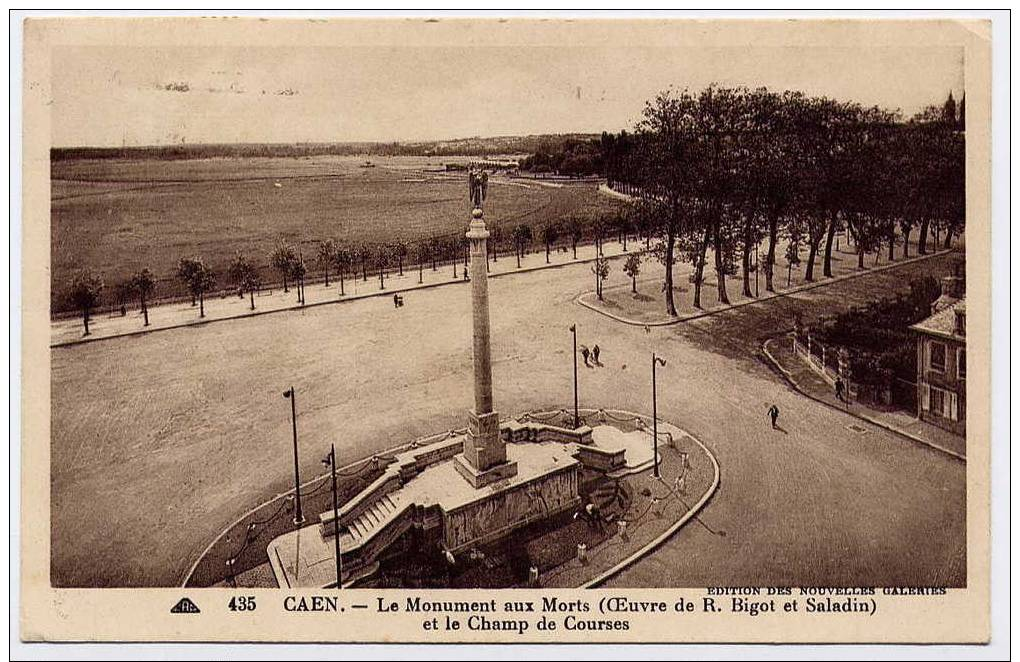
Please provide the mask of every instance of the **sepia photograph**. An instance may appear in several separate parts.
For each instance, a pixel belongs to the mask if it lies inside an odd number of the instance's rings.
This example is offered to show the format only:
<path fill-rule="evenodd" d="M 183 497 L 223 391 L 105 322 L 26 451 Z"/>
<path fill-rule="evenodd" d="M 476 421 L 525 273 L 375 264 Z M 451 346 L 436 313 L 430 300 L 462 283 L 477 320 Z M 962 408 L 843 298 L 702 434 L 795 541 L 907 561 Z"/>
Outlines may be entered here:
<path fill-rule="evenodd" d="M 774 614 L 777 595 L 800 595 L 800 612 L 875 615 L 877 598 L 936 599 L 969 588 L 986 597 L 988 478 L 989 220 L 986 183 L 975 178 L 975 153 L 987 160 L 989 111 L 986 55 L 968 41 L 981 25 L 819 21 L 716 23 L 710 40 L 694 21 L 149 19 L 28 20 L 25 100 L 45 104 L 39 149 L 24 158 L 37 173 L 38 258 L 42 288 L 32 293 L 39 324 L 24 334 L 47 355 L 31 458 L 42 502 L 34 562 L 48 589 L 175 589 L 171 614 L 207 611 L 215 600 L 199 588 L 231 591 L 230 612 L 255 610 L 254 590 L 274 589 L 285 611 L 333 611 L 369 588 L 355 608 L 381 609 L 386 591 L 426 591 L 395 599 L 405 614 L 467 610 L 442 589 L 479 589 L 472 630 L 496 640 L 523 632 L 507 615 L 483 613 L 497 589 L 551 590 L 705 589 L 732 614 Z M 629 629 L 560 597 L 538 598 L 543 611 L 567 612 L 567 636 Z"/>

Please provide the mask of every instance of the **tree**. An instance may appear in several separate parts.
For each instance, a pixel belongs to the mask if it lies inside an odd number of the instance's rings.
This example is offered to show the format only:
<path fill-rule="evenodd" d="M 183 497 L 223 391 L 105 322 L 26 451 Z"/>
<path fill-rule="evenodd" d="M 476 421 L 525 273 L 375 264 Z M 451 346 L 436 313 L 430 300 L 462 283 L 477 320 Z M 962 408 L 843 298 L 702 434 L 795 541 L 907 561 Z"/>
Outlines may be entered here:
<path fill-rule="evenodd" d="M 627 244 L 628 236 L 632 231 L 632 220 L 629 211 L 622 211 L 613 216 L 613 223 L 618 235 L 618 241 L 621 243 L 623 252 L 627 252 Z"/>
<path fill-rule="evenodd" d="M 155 280 L 151 271 L 147 268 L 144 268 L 133 277 L 134 289 L 140 299 L 140 306 L 143 314 L 144 326 L 149 326 L 149 319 L 147 302 L 155 287 Z"/>
<path fill-rule="evenodd" d="M 640 273 L 641 257 L 637 252 L 629 255 L 624 265 L 623 270 L 632 280 L 632 292 L 636 294 L 636 278 Z"/>
<path fill-rule="evenodd" d="M 333 257 L 333 261 L 338 277 L 340 288 L 340 297 L 344 296 L 344 278 L 346 270 L 352 263 L 351 250 L 339 244 L 337 244 Z"/>
<path fill-rule="evenodd" d="M 493 224 L 489 229 L 490 234 L 487 243 L 492 255 L 492 260 L 494 264 L 498 262 L 498 256 L 499 248 L 503 245 L 504 237 L 504 233 L 501 225 L 497 224 Z"/>
<path fill-rule="evenodd" d="M 581 219 L 575 215 L 568 217 L 566 223 L 567 233 L 571 240 L 573 256 L 573 259 L 577 260 L 577 245 L 583 235 L 583 225 Z"/>
<path fill-rule="evenodd" d="M 305 302 L 305 297 L 304 282 L 307 272 L 307 268 L 302 256 L 298 255 L 291 267 L 291 277 L 296 285 L 298 292 L 298 302 L 303 306 Z"/>
<path fill-rule="evenodd" d="M 787 287 L 790 287 L 792 278 L 792 271 L 793 267 L 800 264 L 799 249 L 799 245 L 802 238 L 800 227 L 796 224 L 792 224 L 789 228 L 789 239 L 786 247 L 785 256 L 788 270 Z"/>
<path fill-rule="evenodd" d="M 375 255 L 375 262 L 380 282 L 380 290 L 386 289 L 384 281 L 386 269 L 390 262 L 390 259 L 393 254 L 391 249 L 389 249 L 385 246 L 378 246 L 374 253 Z"/>
<path fill-rule="evenodd" d="M 293 271 L 297 256 L 292 246 L 285 244 L 278 244 L 271 255 L 271 264 L 281 275 L 283 282 L 283 289 L 285 293 L 288 292 L 288 279 Z"/>
<path fill-rule="evenodd" d="M 423 284 L 423 273 L 424 265 L 431 257 L 432 253 L 430 241 L 427 239 L 420 239 L 416 244 L 416 260 L 418 263 L 419 279 L 418 283 Z"/>
<path fill-rule="evenodd" d="M 193 298 L 197 299 L 200 310 L 199 318 L 204 318 L 204 294 L 213 288 L 215 281 L 214 275 L 204 264 L 201 258 L 181 258 L 178 265 L 178 275 L 187 287 Z"/>
<path fill-rule="evenodd" d="M 550 246 L 557 241 L 560 233 L 560 229 L 557 223 L 553 222 L 544 226 L 541 231 L 541 238 L 545 246 L 546 258 L 546 264 L 550 262 Z"/>
<path fill-rule="evenodd" d="M 104 287 L 103 280 L 86 269 L 78 273 L 72 280 L 69 290 L 69 297 L 72 304 L 81 311 L 84 329 L 83 336 L 90 336 L 89 324 L 92 309 L 98 306 L 100 295 Z"/>
<path fill-rule="evenodd" d="M 597 256 L 603 256 L 603 242 L 607 229 L 607 223 L 605 218 L 601 216 L 595 216 L 591 219 L 590 226 L 593 233 Z"/>
<path fill-rule="evenodd" d="M 363 282 L 367 282 L 367 263 L 371 258 L 373 254 L 373 250 L 372 247 L 366 244 L 362 244 L 355 249 L 354 249 L 356 258 L 361 263 L 362 279 Z"/>
<path fill-rule="evenodd" d="M 427 248 L 428 255 L 431 262 L 432 271 L 437 271 L 437 265 L 438 255 L 441 249 L 440 242 L 437 237 L 431 237 L 423 241 Z"/>
<path fill-rule="evenodd" d="M 250 309 L 255 311 L 254 293 L 260 289 L 261 285 L 257 270 L 242 253 L 238 252 L 230 265 L 228 272 L 238 289 L 242 294 L 247 293 L 250 298 Z"/>
<path fill-rule="evenodd" d="M 642 199 L 633 209 L 635 225 L 646 231 L 646 247 L 653 231 L 659 238 L 653 253 L 666 269 L 663 290 L 667 315 L 678 315 L 674 297 L 673 268 L 677 260 L 678 242 L 683 238 L 694 235 L 699 229 L 691 219 L 705 203 L 703 180 L 706 160 L 705 147 L 700 134 L 705 128 L 699 124 L 699 100 L 685 90 L 678 93 L 671 91 L 661 93 L 653 100 L 646 103 L 636 137 L 629 143 L 636 155 L 626 173 Z"/>
<path fill-rule="evenodd" d="M 397 262 L 398 266 L 398 275 L 403 277 L 403 262 L 407 257 L 409 250 L 407 242 L 399 240 L 394 242 L 391 249 L 393 257 Z"/>
<path fill-rule="evenodd" d="M 595 275 L 596 283 L 596 292 L 599 300 L 603 300 L 603 281 L 607 279 L 610 271 L 610 267 L 608 259 L 603 257 L 597 257 L 591 267 L 591 271 Z"/>
<path fill-rule="evenodd" d="M 128 280 L 120 282 L 115 286 L 115 294 L 122 317 L 127 315 L 126 305 L 128 301 L 134 297 L 134 282 L 129 278 Z"/>
<path fill-rule="evenodd" d="M 512 232 L 511 238 L 514 246 L 517 260 L 517 268 L 521 268 L 521 259 L 523 254 L 530 245 L 533 239 L 533 234 L 530 226 L 522 223 L 515 226 Z"/>
<path fill-rule="evenodd" d="M 325 274 L 325 286 L 327 289 L 330 285 L 329 277 L 330 275 L 330 269 L 335 262 L 335 257 L 338 249 L 336 241 L 332 239 L 327 239 L 319 242 L 317 259 Z"/>

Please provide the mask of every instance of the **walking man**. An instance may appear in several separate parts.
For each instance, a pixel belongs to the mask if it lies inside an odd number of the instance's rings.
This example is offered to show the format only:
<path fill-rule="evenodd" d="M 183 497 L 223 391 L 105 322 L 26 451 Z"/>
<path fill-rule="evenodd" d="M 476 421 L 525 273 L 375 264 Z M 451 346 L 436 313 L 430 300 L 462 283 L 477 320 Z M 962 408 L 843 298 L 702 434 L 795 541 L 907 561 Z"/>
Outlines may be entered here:
<path fill-rule="evenodd" d="M 777 429 L 777 422 L 779 415 L 779 411 L 778 407 L 774 404 L 772 404 L 767 411 L 767 415 L 771 418 L 772 429 Z"/>
<path fill-rule="evenodd" d="M 581 351 L 585 366 L 590 368 L 589 359 L 589 354 L 590 354 L 589 350 L 586 346 L 582 346 Z"/>
<path fill-rule="evenodd" d="M 842 401 L 844 400 L 844 384 L 841 378 L 837 377 L 834 384 L 835 389 L 835 393 L 837 400 Z"/>

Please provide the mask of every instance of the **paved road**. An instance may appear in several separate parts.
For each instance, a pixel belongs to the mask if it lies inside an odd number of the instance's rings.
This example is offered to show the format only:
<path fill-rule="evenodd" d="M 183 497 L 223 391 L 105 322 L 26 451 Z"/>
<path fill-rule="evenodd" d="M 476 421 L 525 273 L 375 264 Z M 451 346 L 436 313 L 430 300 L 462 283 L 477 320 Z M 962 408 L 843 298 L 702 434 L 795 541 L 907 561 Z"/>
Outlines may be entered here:
<path fill-rule="evenodd" d="M 414 437 L 462 425 L 472 395 L 468 288 L 448 287 L 415 292 L 398 311 L 388 299 L 373 299 L 53 350 L 52 476 L 53 580 L 58 585 L 174 585 L 210 540 L 244 510 L 292 484 L 289 407 L 280 394 L 293 383 L 298 393 L 301 464 L 305 477 L 320 472 L 320 458 L 332 440 L 344 458 L 354 459 Z M 817 301 L 846 303 L 846 294 L 821 289 L 688 324 L 651 330 L 622 325 L 572 302 L 591 283 L 587 264 L 491 280 L 495 406 L 504 413 L 566 404 L 571 398 L 570 323 L 578 323 L 580 343 L 601 345 L 604 369 L 581 369 L 581 405 L 650 410 L 648 363 L 654 349 L 670 362 L 660 373 L 660 414 L 704 439 L 722 464 L 722 487 L 703 513 L 706 524 L 726 532 L 725 538 L 690 525 L 653 556 L 619 577 L 618 585 L 797 584 L 900 584 L 961 582 L 964 563 L 964 466 L 875 429 L 861 435 L 846 429 L 851 419 L 792 393 L 753 357 L 762 330 L 788 323 L 791 307 Z M 887 273 L 833 286 L 854 293 L 872 281 L 878 289 L 909 280 Z M 766 429 L 767 402 L 779 403 L 785 433 Z"/>
<path fill-rule="evenodd" d="M 701 526 L 688 526 L 659 551 L 616 578 L 610 586 L 644 586 L 665 576 L 670 584 L 687 586 L 780 585 L 959 585 L 965 582 L 965 465 L 803 397 L 788 389 L 756 357 L 762 338 L 773 332 L 789 328 L 797 310 L 806 318 L 865 302 L 875 291 L 900 289 L 922 273 L 947 271 L 951 258 L 947 256 L 757 305 L 741 308 L 663 331 L 664 352 L 681 355 L 677 372 L 659 371 L 671 394 L 659 407 L 709 444 L 724 470 L 721 489 L 703 512 L 703 520 L 713 528 L 725 530 L 726 536 L 713 535 Z M 771 431 L 764 412 L 772 401 L 780 406 L 782 432 Z M 853 423 L 865 428 L 863 435 L 848 429 Z"/>

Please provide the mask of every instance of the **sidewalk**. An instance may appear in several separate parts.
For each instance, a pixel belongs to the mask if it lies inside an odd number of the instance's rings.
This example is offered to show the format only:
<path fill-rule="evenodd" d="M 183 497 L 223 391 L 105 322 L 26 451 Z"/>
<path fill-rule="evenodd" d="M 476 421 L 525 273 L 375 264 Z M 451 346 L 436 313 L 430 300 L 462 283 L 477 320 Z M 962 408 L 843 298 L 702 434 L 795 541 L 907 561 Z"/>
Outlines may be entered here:
<path fill-rule="evenodd" d="M 802 359 L 794 354 L 789 337 L 785 335 L 767 340 L 762 347 L 763 353 L 782 373 L 794 388 L 802 394 L 822 403 L 844 411 L 850 415 L 904 436 L 912 440 L 965 461 L 966 457 L 966 439 L 924 422 L 907 412 L 900 410 L 882 411 L 854 402 L 847 404 L 836 399 L 834 389 Z"/>
<path fill-rule="evenodd" d="M 768 292 L 759 284 L 757 297 L 747 297 L 742 294 L 740 278 L 731 277 L 728 281 L 730 303 L 717 303 L 714 276 L 708 271 L 702 290 L 703 309 L 693 308 L 690 297 L 682 295 L 688 291 L 687 281 L 692 269 L 688 263 L 674 270 L 674 278 L 678 315 L 672 318 L 664 313 L 660 293 L 631 295 L 631 283 L 603 287 L 604 299 L 600 301 L 593 290 L 581 294 L 574 300 L 586 308 L 628 325 L 653 327 L 671 325 L 691 321 L 733 309 L 764 302 L 781 297 L 786 297 L 847 280 L 862 277 L 951 253 L 956 249 L 939 249 L 920 256 L 915 251 L 911 257 L 890 261 L 884 259 L 861 270 L 856 267 L 856 254 L 844 250 L 834 252 L 834 277 L 817 276 L 812 282 L 800 279 L 794 284 L 784 288 L 781 277 L 776 279 L 777 284 L 774 292 Z M 639 283 L 662 282 L 658 265 L 653 265 L 655 277 L 639 279 Z M 821 274 L 822 268 L 820 261 L 816 273 Z"/>
<path fill-rule="evenodd" d="M 268 283 L 266 292 L 255 296 L 256 310 L 251 310 L 248 294 L 241 298 L 234 293 L 205 299 L 205 317 L 200 319 L 198 308 L 185 301 L 149 307 L 150 326 L 146 327 L 136 301 L 125 317 L 115 313 L 94 316 L 90 321 L 90 336 L 82 337 L 83 327 L 80 316 L 51 321 L 50 347 L 56 347 L 227 320 L 380 296 L 391 297 L 395 294 L 444 285 L 463 284 L 463 261 L 458 261 L 455 272 L 451 263 L 439 264 L 434 272 L 428 264 L 422 271 L 420 285 L 417 265 L 405 266 L 402 277 L 395 270 L 384 275 L 385 289 L 380 289 L 379 274 L 369 271 L 367 280 L 363 280 L 359 270 L 356 278 L 348 274 L 344 280 L 344 297 L 340 296 L 339 281 L 331 277 L 328 289 L 322 282 L 305 285 L 305 305 L 297 303 L 297 290 L 292 287 L 285 294 L 279 283 Z M 519 269 L 514 255 L 501 255 L 496 262 L 489 260 L 490 278 L 590 262 L 596 258 L 595 245 L 578 245 L 576 261 L 570 247 L 553 247 L 547 265 L 544 246 L 534 243 L 531 251 L 522 257 Z M 604 258 L 623 256 L 622 246 L 614 239 L 603 242 Z M 643 249 L 641 242 L 628 242 L 629 253 Z"/>

